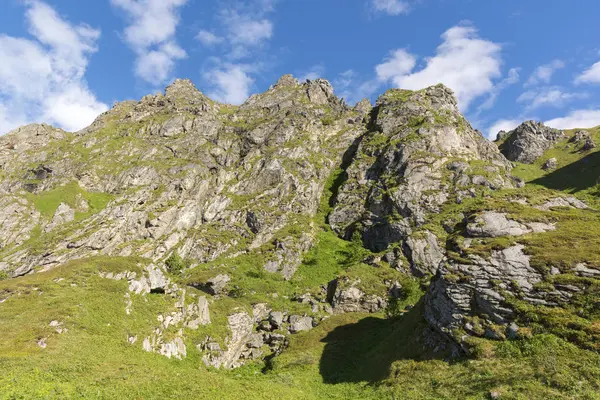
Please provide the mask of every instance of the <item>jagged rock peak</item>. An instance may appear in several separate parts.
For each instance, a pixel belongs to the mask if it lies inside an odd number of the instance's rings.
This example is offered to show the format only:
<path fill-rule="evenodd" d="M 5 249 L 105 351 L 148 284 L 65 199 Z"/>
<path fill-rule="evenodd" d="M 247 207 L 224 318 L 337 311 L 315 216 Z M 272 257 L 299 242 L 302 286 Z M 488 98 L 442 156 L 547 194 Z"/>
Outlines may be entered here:
<path fill-rule="evenodd" d="M 355 110 L 362 113 L 367 114 L 371 111 L 373 107 L 369 99 L 368 98 L 364 98 L 354 106 L 354 110 Z"/>
<path fill-rule="evenodd" d="M 292 87 L 297 87 L 299 84 L 298 80 L 295 78 L 290 74 L 285 74 L 278 80 L 276 84 L 271 87 L 271 88 Z"/>
<path fill-rule="evenodd" d="M 200 96 L 205 97 L 200 90 L 198 90 L 192 81 L 188 79 L 176 79 L 173 83 L 166 87 L 165 93 L 166 97 L 193 97 Z"/>
<path fill-rule="evenodd" d="M 376 105 L 395 103 L 402 103 L 408 101 L 418 101 L 427 98 L 428 100 L 427 105 L 435 109 L 452 107 L 456 109 L 457 107 L 457 100 L 452 90 L 443 84 L 436 84 L 438 85 L 428 87 L 418 91 L 414 91 L 410 90 L 393 88 L 388 90 L 377 99 Z"/>
<path fill-rule="evenodd" d="M 343 101 L 334 95 L 334 90 L 330 83 L 324 79 L 308 80 L 301 84 L 290 74 L 284 75 L 273 85 L 265 92 L 253 95 L 241 106 L 241 110 L 248 110 L 258 107 L 270 110 L 271 112 L 292 107 L 300 107 L 305 108 L 309 104 L 322 108 L 328 107 L 337 111 L 346 110 Z"/>
<path fill-rule="evenodd" d="M 525 122 L 513 130 L 502 136 L 507 139 L 500 145 L 501 151 L 508 160 L 531 164 L 556 142 L 564 138 L 564 132 L 560 130 L 545 126 L 542 122 L 538 122 L 530 120 Z"/>
<path fill-rule="evenodd" d="M 334 100 L 339 100 L 334 94 L 334 90 L 331 84 L 325 79 L 320 78 L 315 80 L 307 80 L 305 84 L 308 96 L 310 101 L 315 104 L 325 104 L 329 103 Z"/>

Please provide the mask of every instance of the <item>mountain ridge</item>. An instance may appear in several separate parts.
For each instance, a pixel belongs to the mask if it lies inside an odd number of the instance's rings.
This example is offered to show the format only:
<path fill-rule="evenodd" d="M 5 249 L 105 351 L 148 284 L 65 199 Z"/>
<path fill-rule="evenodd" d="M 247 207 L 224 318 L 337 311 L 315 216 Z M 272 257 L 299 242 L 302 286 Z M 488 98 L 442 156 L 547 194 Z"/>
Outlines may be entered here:
<path fill-rule="evenodd" d="M 17 323 L 0 353 L 13 346 L 26 354 L 52 354 L 56 346 L 71 346 L 70 338 L 89 339 L 87 329 L 113 343 L 107 349 L 125 349 L 134 358 L 145 352 L 216 372 L 210 368 L 264 368 L 263 374 L 293 367 L 293 354 L 313 360 L 312 352 L 320 351 L 324 382 L 339 382 L 323 357 L 347 338 L 331 339 L 329 347 L 311 342 L 341 328 L 369 335 L 367 327 L 396 330 L 421 353 L 410 357 L 429 366 L 420 356 L 435 359 L 477 357 L 535 341 L 556 340 L 583 360 L 596 359 L 599 317 L 593 307 L 600 282 L 600 224 L 596 183 L 573 194 L 557 184 L 566 184 L 563 170 L 596 156 L 596 149 L 585 144 L 598 138 L 598 130 L 560 132 L 546 141 L 544 125 L 528 123 L 502 137 L 500 147 L 484 138 L 461 114 L 452 91 L 441 84 L 417 91 L 389 89 L 373 105 L 364 100 L 352 108 L 335 96 L 332 86 L 322 78 L 301 83 L 287 74 L 264 93 L 253 95 L 240 107 L 212 102 L 188 80 L 177 80 L 162 93 L 116 104 L 84 130 L 70 133 L 44 125 L 28 125 L 0 138 L 0 274 L 1 311 L 9 322 L 28 314 L 27 302 L 48 307 L 33 298 L 32 286 L 42 286 L 40 297 L 56 299 L 55 318 L 37 314 L 21 341 Z M 73 292 L 86 299 L 85 308 L 105 318 L 92 299 L 96 295 L 110 315 L 101 321 L 119 326 L 114 336 L 71 307 Z M 530 375 L 529 382 L 538 393 L 556 393 L 553 387 L 544 389 L 543 378 Z M 397 359 L 385 362 L 401 367 L 408 348 L 397 349 Z M 379 397 L 381 392 L 350 385 L 347 389 Z M 591 373 L 584 390 L 598 388 L 599 377 Z M 378 380 L 389 379 L 393 394 L 403 391 L 392 378 L 384 373 Z M 588 160 L 586 174 L 598 174 L 595 163 Z M 502 384 L 502 390 L 515 395 L 509 384 Z M 505 362 L 489 356 L 488 365 Z M 394 343 L 392 333 L 380 345 Z M 552 157 L 556 162 L 552 168 L 543 168 Z M 495 391 L 490 383 L 482 391 Z"/>

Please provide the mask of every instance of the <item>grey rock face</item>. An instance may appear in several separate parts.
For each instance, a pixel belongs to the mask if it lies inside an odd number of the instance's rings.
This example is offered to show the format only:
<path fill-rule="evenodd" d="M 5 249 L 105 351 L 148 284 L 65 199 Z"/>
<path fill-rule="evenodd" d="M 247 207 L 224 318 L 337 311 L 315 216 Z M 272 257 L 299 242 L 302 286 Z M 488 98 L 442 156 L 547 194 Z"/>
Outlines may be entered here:
<path fill-rule="evenodd" d="M 485 187 L 495 189 L 513 186 L 509 173 L 511 166 L 494 145 L 490 143 L 469 125 L 460 114 L 452 91 L 440 84 L 417 92 L 390 90 L 380 97 L 372 114 L 374 130 L 363 136 L 357 146 L 355 156 L 346 170 L 347 178 L 338 192 L 334 209 L 329 218 L 330 225 L 341 236 L 349 238 L 358 230 L 366 247 L 376 252 L 384 251 L 390 244 L 406 241 L 407 258 L 413 262 L 413 270 L 420 274 L 434 271 L 443 256 L 440 249 L 428 235 L 425 242 L 407 241 L 414 230 L 427 222 L 428 216 L 440 211 L 442 205 L 449 201 L 457 201 L 465 194 L 472 196 Z M 476 176 L 469 163 L 476 160 L 485 162 L 494 172 L 493 177 Z M 471 186 L 474 192 L 467 191 Z"/>
<path fill-rule="evenodd" d="M 493 324 L 507 327 L 515 313 L 506 303 L 503 293 L 508 292 L 524 300 L 534 303 L 546 302 L 533 287 L 542 280 L 542 275 L 529 265 L 529 257 L 523 253 L 524 246 L 517 245 L 500 251 L 493 251 L 490 258 L 486 260 L 478 256 L 469 256 L 474 264 L 464 265 L 451 262 L 440 268 L 425 297 L 425 317 L 429 323 L 441 332 L 450 336 L 461 345 L 463 339 L 451 335 L 458 328 L 468 331 L 474 335 L 478 334 L 467 324 L 473 316 L 481 317 L 490 328 Z M 483 336 L 486 325 L 480 332 Z"/>
<path fill-rule="evenodd" d="M 499 132 L 498 131 L 495 142 L 499 142 L 505 140 L 510 134 L 510 133 L 503 130 Z"/>
<path fill-rule="evenodd" d="M 505 214 L 489 211 L 473 216 L 470 220 L 466 227 L 466 233 L 472 237 L 489 237 L 512 236 L 520 236 L 530 232 L 530 229 L 526 226 L 515 221 L 508 219 Z"/>
<path fill-rule="evenodd" d="M 556 142 L 564 138 L 564 133 L 559 130 L 547 127 L 540 122 L 531 121 L 527 121 L 508 134 L 509 135 L 505 142 L 501 145 L 501 152 L 505 155 L 508 160 L 531 164 Z"/>
<path fill-rule="evenodd" d="M 0 138 L 0 223 L 0 259 L 9 265 L 9 274 L 30 272 L 35 265 L 50 268 L 70 260 L 100 254 L 111 256 L 139 256 L 161 261 L 176 248 L 180 256 L 203 264 L 227 253 L 231 255 L 254 250 L 274 240 L 278 232 L 292 226 L 298 228 L 286 237 L 277 236 L 286 248 L 279 248 L 268 269 L 289 278 L 293 275 L 305 251 L 312 246 L 314 232 L 308 221 L 316 214 L 324 184 L 332 170 L 338 166 L 345 151 L 365 129 L 362 121 L 347 122 L 357 114 L 334 95 L 331 85 L 323 79 L 299 84 L 292 76 L 285 76 L 267 92 L 253 96 L 240 107 L 219 104 L 207 98 L 188 80 L 177 80 L 162 94 L 146 96 L 140 101 L 118 103 L 86 129 L 72 135 L 42 124 L 25 127 Z M 82 196 L 64 203 L 57 212 L 55 222 L 40 221 L 41 215 L 21 191 L 25 188 L 36 195 L 73 183 L 89 193 L 85 198 L 104 197 L 113 201 L 88 204 Z M 54 235 L 51 248 L 40 254 L 29 251 L 15 252 L 15 248 L 30 238 L 31 231 L 39 224 Z M 67 231 L 58 228 L 70 221 L 73 214 L 67 208 L 86 214 Z M 85 148 L 84 156 L 76 149 Z"/>
<path fill-rule="evenodd" d="M 435 273 L 442 262 L 445 258 L 444 252 L 438 243 L 437 237 L 429 231 L 425 231 L 424 237 L 409 237 L 405 242 L 406 253 L 411 263 L 411 269 L 414 275 L 421 277 L 430 274 L 435 274 Z"/>
<path fill-rule="evenodd" d="M 230 280 L 229 276 L 225 274 L 220 274 L 215 277 L 208 280 L 206 285 L 211 294 L 216 295 L 222 294 L 226 292 L 226 287 Z"/>
<path fill-rule="evenodd" d="M 61 203 L 57 209 L 54 215 L 52 221 L 44 229 L 45 232 L 49 232 L 59 226 L 72 221 L 75 219 L 75 211 L 71 207 L 64 203 Z"/>
<path fill-rule="evenodd" d="M 244 363 L 241 359 L 243 354 L 248 348 L 247 344 L 250 343 L 252 348 L 254 345 L 253 327 L 254 323 L 253 320 L 247 313 L 242 312 L 228 316 L 228 322 L 231 335 L 227 340 L 227 349 L 223 351 L 217 349 L 216 354 L 208 354 L 203 357 L 203 361 L 207 366 L 211 366 L 218 368 L 232 369 L 240 366 Z"/>

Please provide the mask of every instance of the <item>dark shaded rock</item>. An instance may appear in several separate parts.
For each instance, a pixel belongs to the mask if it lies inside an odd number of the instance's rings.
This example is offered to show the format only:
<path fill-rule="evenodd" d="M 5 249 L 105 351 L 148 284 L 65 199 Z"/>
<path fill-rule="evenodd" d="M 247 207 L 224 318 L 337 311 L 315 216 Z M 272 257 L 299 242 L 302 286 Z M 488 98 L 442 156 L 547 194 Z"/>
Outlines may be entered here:
<path fill-rule="evenodd" d="M 256 234 L 257 233 L 261 230 L 262 225 L 256 213 L 252 212 L 253 211 L 248 211 L 246 215 L 246 223 L 252 232 Z"/>

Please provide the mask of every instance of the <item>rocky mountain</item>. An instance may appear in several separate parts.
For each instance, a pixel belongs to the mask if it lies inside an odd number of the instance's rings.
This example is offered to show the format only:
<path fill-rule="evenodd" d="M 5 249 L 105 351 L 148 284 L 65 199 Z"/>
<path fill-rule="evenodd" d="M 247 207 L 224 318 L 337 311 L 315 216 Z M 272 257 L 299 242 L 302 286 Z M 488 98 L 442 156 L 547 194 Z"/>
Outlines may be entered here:
<path fill-rule="evenodd" d="M 336 96 L 330 83 L 321 79 L 301 83 L 287 74 L 268 90 L 235 107 L 208 99 L 187 80 L 176 80 L 164 93 L 116 104 L 82 132 L 66 132 L 47 125 L 27 125 L 0 138 L 0 320 L 10 327 L 0 340 L 0 363 L 8 373 L 0 379 L 8 397 L 77 397 L 136 398 L 212 396 L 221 389 L 220 398 L 239 398 L 246 384 L 256 398 L 298 398 L 461 398 L 516 398 L 527 393 L 553 398 L 594 398 L 600 387 L 600 370 L 588 370 L 583 378 L 578 372 L 599 361 L 600 229 L 597 142 L 600 130 L 561 131 L 530 121 L 490 142 L 460 114 L 453 92 L 442 84 L 417 91 L 390 89 L 372 105 L 365 99 L 352 108 Z M 450 384 L 458 375 L 487 376 L 482 370 L 506 371 L 506 365 L 517 362 L 524 367 L 503 373 L 503 379 Z M 579 384 L 564 382 L 559 376 L 577 377 Z M 539 369 L 540 358 L 555 363 Z M 45 375 L 38 377 L 34 365 L 41 365 Z M 434 385 L 427 378 L 436 375 L 442 384 Z M 470 357 L 476 364 L 453 363 Z M 73 365 L 61 376 L 59 365 Z M 234 379 L 226 370 L 244 371 Z M 409 368 L 414 381 L 403 380 Z M 556 369 L 558 359 L 568 367 Z"/>

